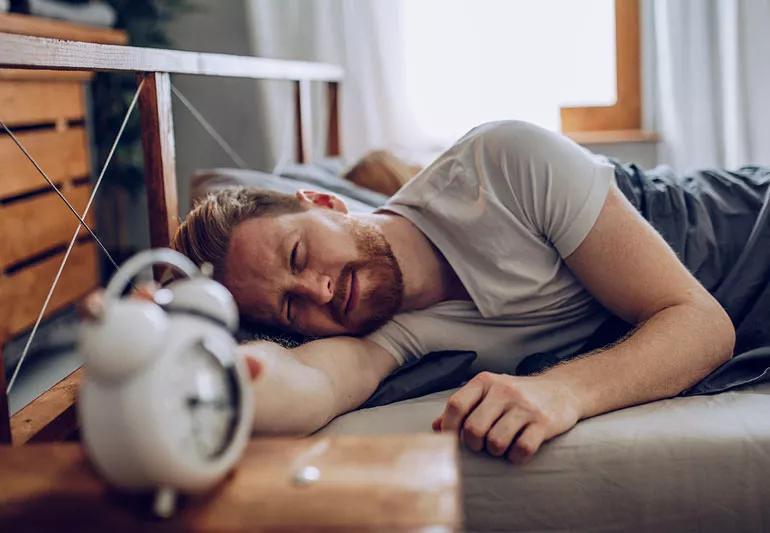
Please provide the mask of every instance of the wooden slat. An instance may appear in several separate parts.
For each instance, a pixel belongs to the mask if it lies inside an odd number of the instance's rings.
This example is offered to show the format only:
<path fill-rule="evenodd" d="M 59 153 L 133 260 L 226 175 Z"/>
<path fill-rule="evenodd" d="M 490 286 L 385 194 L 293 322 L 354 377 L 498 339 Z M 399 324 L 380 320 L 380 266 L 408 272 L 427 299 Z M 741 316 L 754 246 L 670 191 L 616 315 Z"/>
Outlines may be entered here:
<path fill-rule="evenodd" d="M 0 268 L 6 268 L 13 264 L 55 247 L 68 244 L 79 222 L 54 191 L 19 200 L 7 205 L 0 205 L 0 233 L 3 237 L 0 241 Z M 81 215 L 86 205 L 92 189 L 87 183 L 64 191 L 65 196 Z M 86 217 L 86 221 L 93 227 L 93 208 Z M 87 230 L 81 227 L 81 235 L 87 234 Z"/>
<path fill-rule="evenodd" d="M 80 368 L 59 382 L 13 416 L 11 420 L 12 441 L 14 445 L 20 445 L 30 442 L 48 442 L 65 439 L 77 429 L 76 403 L 78 387 L 83 377 L 83 369 Z"/>
<path fill-rule="evenodd" d="M 170 83 L 169 75 L 165 73 L 149 73 L 138 77 L 138 81 L 145 80 L 139 102 L 145 170 L 145 181 L 147 192 L 150 227 L 150 239 L 152 247 L 168 247 L 178 224 L 178 211 L 176 181 L 175 148 Z"/>
<path fill-rule="evenodd" d="M 50 129 L 30 131 L 16 134 L 20 141 L 52 180 L 58 184 L 71 179 L 85 177 L 89 174 L 88 144 L 86 132 L 81 126 L 60 131 Z M 0 135 L 0 199 L 47 187 L 46 182 L 31 163 L 7 135 Z M 0 115 L 5 111 L 0 108 Z"/>
<path fill-rule="evenodd" d="M 258 79 L 338 81 L 343 78 L 343 68 L 328 64 L 217 54 L 95 44 L 6 34 L 0 33 L 0 67 L 37 68 L 76 70 L 140 72 L 159 72 Z"/>
<path fill-rule="evenodd" d="M 341 148 L 339 128 L 340 120 L 339 91 L 339 83 L 331 81 L 328 85 L 328 96 L 327 94 L 329 118 L 327 138 L 327 156 L 337 156 L 341 155 Z"/>
<path fill-rule="evenodd" d="M 91 80 L 94 75 L 92 72 L 74 71 L 39 70 L 19 69 L 0 69 L 0 80 L 23 80 L 30 81 L 37 80 L 60 81 L 78 81 L 83 82 Z"/>
<path fill-rule="evenodd" d="M 299 163 L 306 163 L 311 160 L 312 140 L 312 122 L 311 99 L 310 86 L 308 81 L 297 81 L 294 83 L 295 89 L 295 108 L 296 158 Z"/>
<path fill-rule="evenodd" d="M 110 44 L 125 44 L 128 36 L 122 31 L 109 28 L 102 28 L 38 17 L 15 14 L 0 14 L 0 32 L 25 35 Z"/>
<path fill-rule="evenodd" d="M 57 254 L 33 266 L 28 267 L 16 273 L 0 278 L 0 302 L 4 302 L 0 309 L 0 327 L 5 331 L 0 331 L 0 338 L 8 338 L 24 331 L 32 325 L 39 312 L 51 283 L 60 264 L 63 254 Z M 74 302 L 96 287 L 98 281 L 96 245 L 90 242 L 75 246 L 48 308 L 47 316 Z"/>
<path fill-rule="evenodd" d="M 66 528 L 75 531 L 268 531 L 459 531 L 463 527 L 456 437 L 444 434 L 413 434 L 386 436 L 343 436 L 301 439 L 272 438 L 251 440 L 233 475 L 210 493 L 184 499 L 173 516 L 162 523 L 153 519 L 149 512 L 150 498 L 116 493 L 97 478 L 82 446 L 74 443 L 41 444 L 6 448 L 0 453 L 0 479 L 13 481 L 0 484 L 0 520 L 9 530 L 46 531 Z M 293 482 L 297 469 L 308 464 L 320 469 L 320 481 L 310 486 Z"/>
<path fill-rule="evenodd" d="M 58 122 L 56 121 L 82 119 L 85 115 L 84 100 L 82 84 L 78 82 L 10 81 L 0 82 L 0 117 L 8 126 L 19 125 L 31 125 Z"/>

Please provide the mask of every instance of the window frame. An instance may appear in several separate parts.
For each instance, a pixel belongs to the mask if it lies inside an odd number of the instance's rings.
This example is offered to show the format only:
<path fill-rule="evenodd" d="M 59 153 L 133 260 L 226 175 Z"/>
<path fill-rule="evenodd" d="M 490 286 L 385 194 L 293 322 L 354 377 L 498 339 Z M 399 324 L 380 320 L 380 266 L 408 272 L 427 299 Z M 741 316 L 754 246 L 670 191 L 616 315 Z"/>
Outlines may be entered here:
<path fill-rule="evenodd" d="M 581 106 L 560 108 L 561 132 L 580 143 L 653 142 L 657 140 L 657 135 L 642 128 L 641 71 L 640 14 L 639 0 L 614 0 L 615 12 L 616 80 L 617 87 L 615 104 L 608 106 Z"/>

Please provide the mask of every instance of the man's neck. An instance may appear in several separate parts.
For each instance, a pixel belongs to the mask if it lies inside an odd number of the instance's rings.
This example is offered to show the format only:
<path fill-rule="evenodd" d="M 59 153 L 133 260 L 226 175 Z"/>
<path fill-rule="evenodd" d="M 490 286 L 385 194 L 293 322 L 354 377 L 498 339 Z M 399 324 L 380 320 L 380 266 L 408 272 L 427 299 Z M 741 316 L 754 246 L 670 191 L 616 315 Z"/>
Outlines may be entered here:
<path fill-rule="evenodd" d="M 458 299 L 470 299 L 469 295 L 445 257 L 421 231 L 407 219 L 393 213 L 388 212 L 369 215 L 365 217 L 380 229 L 389 243 L 402 271 L 404 287 L 404 293 L 401 311 L 406 311 L 425 308 L 445 300 Z"/>

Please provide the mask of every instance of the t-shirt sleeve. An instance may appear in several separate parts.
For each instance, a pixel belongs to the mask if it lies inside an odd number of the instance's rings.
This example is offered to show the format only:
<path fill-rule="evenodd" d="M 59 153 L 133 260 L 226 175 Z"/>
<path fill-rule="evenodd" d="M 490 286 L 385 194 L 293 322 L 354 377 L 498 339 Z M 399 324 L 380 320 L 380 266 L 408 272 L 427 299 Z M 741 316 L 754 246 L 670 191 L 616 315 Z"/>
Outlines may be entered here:
<path fill-rule="evenodd" d="M 400 366 L 420 358 L 426 353 L 420 341 L 412 332 L 401 320 L 401 315 L 397 315 L 381 327 L 367 336 L 366 339 L 371 341 L 383 348 L 393 356 Z"/>
<path fill-rule="evenodd" d="M 614 168 L 605 158 L 593 154 L 564 136 L 525 122 L 508 121 L 490 124 L 479 136 L 483 147 L 480 151 L 487 160 L 486 171 L 497 173 L 504 179 L 512 194 L 511 208 L 544 238 L 556 248 L 563 259 L 572 254 L 585 238 L 598 218 L 614 176 Z"/>

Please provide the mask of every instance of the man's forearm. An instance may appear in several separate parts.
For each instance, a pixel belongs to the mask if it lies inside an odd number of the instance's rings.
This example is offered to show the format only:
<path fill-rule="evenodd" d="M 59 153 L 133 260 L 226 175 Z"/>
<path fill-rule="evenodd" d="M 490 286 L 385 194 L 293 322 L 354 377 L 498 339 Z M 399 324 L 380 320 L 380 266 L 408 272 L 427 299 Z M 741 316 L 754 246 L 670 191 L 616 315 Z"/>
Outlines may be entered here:
<path fill-rule="evenodd" d="M 571 389 L 579 406 L 580 417 L 585 418 L 624 407 L 675 395 L 696 383 L 733 354 L 734 330 L 726 314 L 720 309 L 710 305 L 682 304 L 663 309 L 651 317 L 623 341 L 609 348 L 591 353 L 548 370 L 541 376 L 560 380 Z"/>
<path fill-rule="evenodd" d="M 335 414 L 335 401 L 329 377 L 322 370 L 306 365 L 291 355 L 291 351 L 271 342 L 258 342 L 243 346 L 241 350 L 258 360 L 263 368 L 259 379 L 252 385 L 255 407 L 253 425 L 253 432 L 259 434 L 306 435 L 324 426 Z"/>

